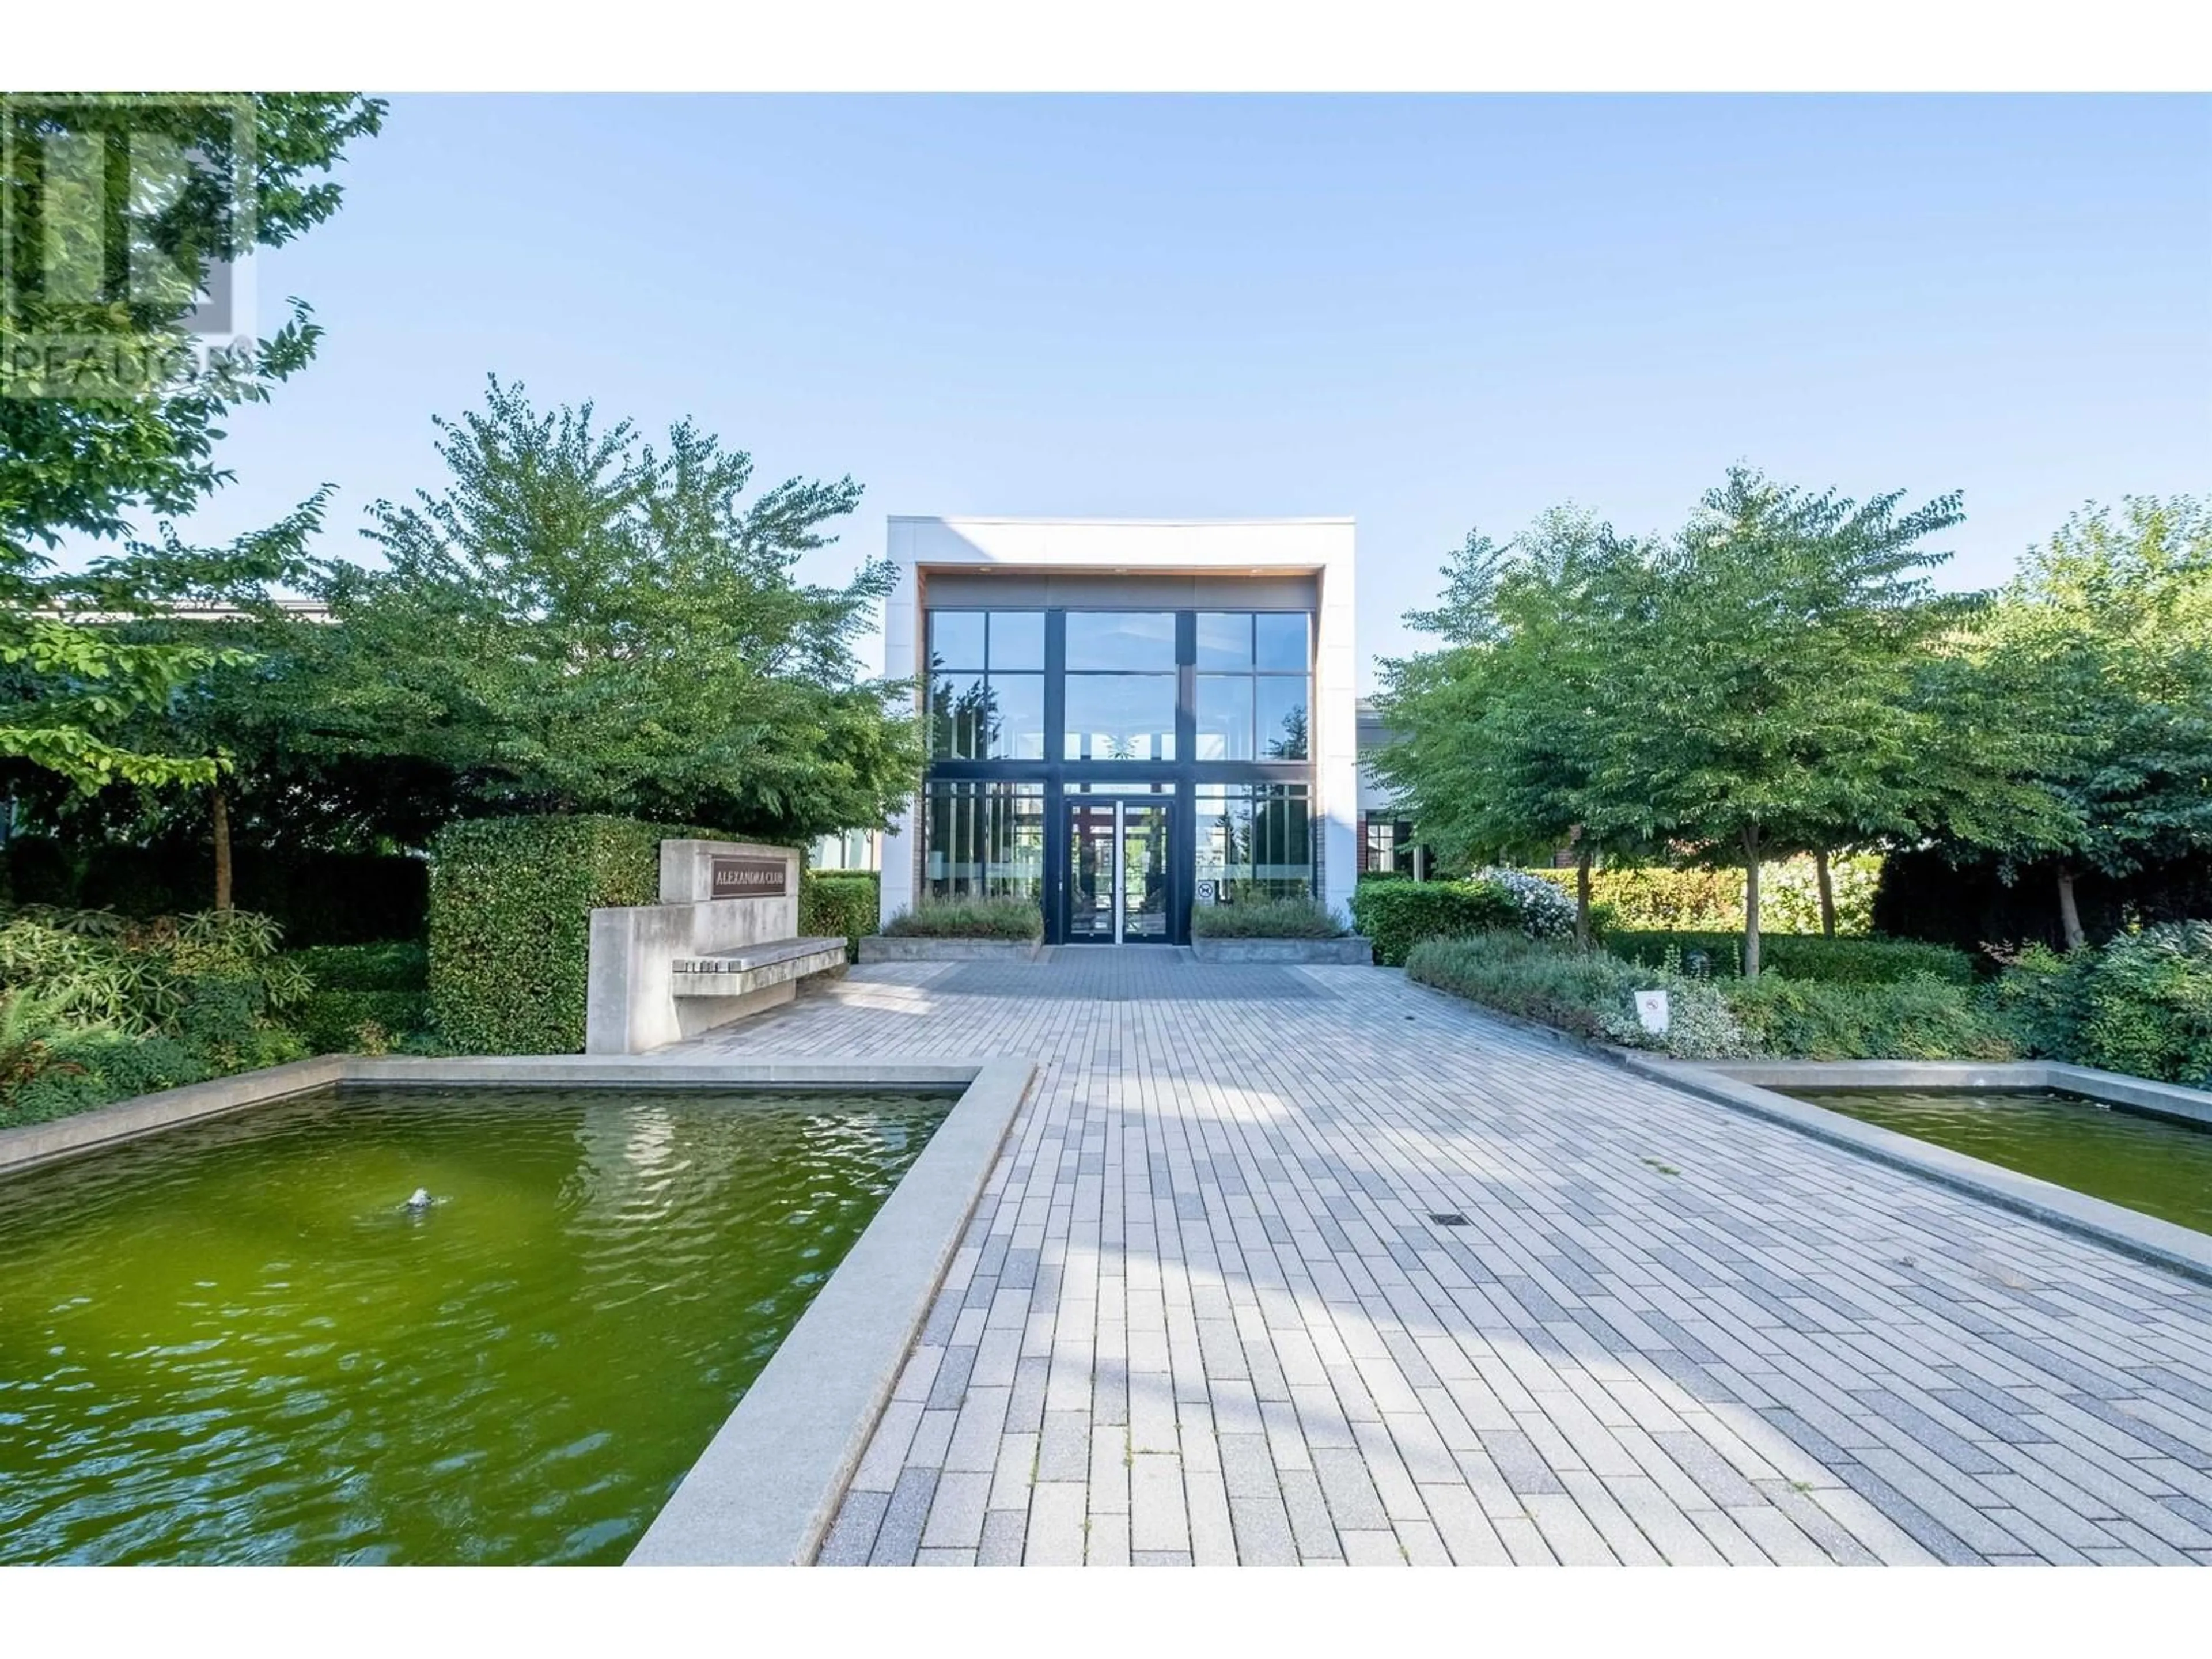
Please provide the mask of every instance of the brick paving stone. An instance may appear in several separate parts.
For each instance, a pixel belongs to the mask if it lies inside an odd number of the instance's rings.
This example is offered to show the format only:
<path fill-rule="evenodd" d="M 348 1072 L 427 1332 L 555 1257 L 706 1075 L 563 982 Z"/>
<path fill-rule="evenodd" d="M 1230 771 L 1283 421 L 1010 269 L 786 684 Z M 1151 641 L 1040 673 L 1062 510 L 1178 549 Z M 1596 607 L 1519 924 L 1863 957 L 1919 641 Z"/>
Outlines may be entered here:
<path fill-rule="evenodd" d="M 823 1547 L 823 1562 L 1516 1560 L 2194 1561 L 2212 1547 L 2212 1291 L 1950 1190 L 1577 1054 L 1381 969 L 1199 964 L 1182 951 L 1053 951 L 1041 962 L 865 967 L 781 1010 L 664 1053 L 861 1061 L 1018 1054 L 1040 1071 Z"/>
<path fill-rule="evenodd" d="M 987 1511 L 981 1540 L 976 1553 L 977 1565 L 1020 1565 L 1023 1562 L 1028 1516 L 1022 1509 L 994 1509 Z"/>

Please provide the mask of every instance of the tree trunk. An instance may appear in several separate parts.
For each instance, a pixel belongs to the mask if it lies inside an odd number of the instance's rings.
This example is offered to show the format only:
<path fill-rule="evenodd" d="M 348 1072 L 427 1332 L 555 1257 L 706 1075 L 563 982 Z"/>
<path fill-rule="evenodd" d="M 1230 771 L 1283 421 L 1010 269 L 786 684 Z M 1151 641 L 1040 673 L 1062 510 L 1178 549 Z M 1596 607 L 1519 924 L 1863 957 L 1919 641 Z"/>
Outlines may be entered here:
<path fill-rule="evenodd" d="M 214 908 L 217 912 L 228 912 L 234 908 L 233 858 L 227 798 L 221 785 L 211 786 L 210 804 L 215 866 L 215 888 Z"/>
<path fill-rule="evenodd" d="M 1747 980 L 1756 978 L 1759 971 L 1760 945 L 1759 922 L 1759 863 L 1760 842 L 1759 828 L 1755 825 L 1745 828 L 1742 839 L 1746 860 L 1745 924 L 1742 972 Z"/>
<path fill-rule="evenodd" d="M 2075 891 L 2075 876 L 2069 866 L 2061 866 L 2057 873 L 2057 884 L 2061 921 L 2066 948 L 2069 951 L 2080 949 L 2086 944 L 2086 934 L 2080 918 Z"/>
<path fill-rule="evenodd" d="M 1577 849 L 1576 892 L 1576 936 L 1578 947 L 1586 951 L 1591 944 L 1590 926 L 1592 854 L 1586 845 Z"/>
<path fill-rule="evenodd" d="M 1825 938 L 1834 938 L 1836 932 L 1836 913 L 1828 853 L 1824 849 L 1815 851 L 1814 858 L 1822 933 Z"/>

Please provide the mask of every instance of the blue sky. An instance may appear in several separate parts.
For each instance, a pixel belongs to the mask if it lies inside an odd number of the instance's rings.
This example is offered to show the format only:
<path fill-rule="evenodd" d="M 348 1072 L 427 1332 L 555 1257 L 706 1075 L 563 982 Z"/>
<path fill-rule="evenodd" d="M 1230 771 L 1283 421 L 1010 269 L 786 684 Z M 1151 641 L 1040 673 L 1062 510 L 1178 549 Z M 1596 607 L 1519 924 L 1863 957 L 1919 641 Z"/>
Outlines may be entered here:
<path fill-rule="evenodd" d="M 240 476 L 193 527 L 212 536 L 269 520 L 325 479 L 340 487 L 327 547 L 353 553 L 365 503 L 439 481 L 428 416 L 474 403 L 487 371 L 659 428 L 686 414 L 757 456 L 761 477 L 852 473 L 867 494 L 820 577 L 880 549 L 887 512 L 1175 516 L 1350 514 L 1358 519 L 1362 653 L 1406 649 L 1399 613 L 1431 597 L 1437 565 L 1474 525 L 1502 538 L 1547 507 L 1572 500 L 1634 530 L 1671 526 L 1734 459 L 1814 486 L 1966 494 L 1951 582 L 1988 585 L 2082 500 L 2212 487 L 2212 100 L 2199 98 L 890 98 L 398 97 L 383 136 L 356 148 L 337 218 L 261 264 L 264 319 L 284 294 L 307 296 L 329 331 L 319 362 L 265 409 L 240 413 L 222 458 Z"/>

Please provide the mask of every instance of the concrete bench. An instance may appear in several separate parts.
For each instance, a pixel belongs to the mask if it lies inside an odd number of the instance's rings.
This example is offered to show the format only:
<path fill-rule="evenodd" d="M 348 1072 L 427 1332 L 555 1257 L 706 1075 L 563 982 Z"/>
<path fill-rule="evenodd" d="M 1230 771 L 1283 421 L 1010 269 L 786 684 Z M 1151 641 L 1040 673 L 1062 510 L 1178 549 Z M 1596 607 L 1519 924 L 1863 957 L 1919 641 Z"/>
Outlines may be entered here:
<path fill-rule="evenodd" d="M 769 987 L 843 968 L 847 965 L 846 939 L 841 936 L 795 939 L 744 946 L 735 950 L 677 958 L 672 964 L 672 994 L 677 997 L 728 997 L 746 995 Z"/>

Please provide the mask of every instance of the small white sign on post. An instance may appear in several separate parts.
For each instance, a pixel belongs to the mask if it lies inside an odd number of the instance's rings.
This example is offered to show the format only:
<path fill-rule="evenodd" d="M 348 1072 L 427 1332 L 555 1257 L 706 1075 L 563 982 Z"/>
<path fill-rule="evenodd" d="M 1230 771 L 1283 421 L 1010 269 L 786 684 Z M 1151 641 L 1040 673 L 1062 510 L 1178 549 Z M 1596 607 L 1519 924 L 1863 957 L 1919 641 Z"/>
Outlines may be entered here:
<path fill-rule="evenodd" d="M 1633 994 L 1638 1020 L 1645 1030 L 1654 1036 L 1665 1036 L 1670 1027 L 1670 1015 L 1668 993 L 1663 990 L 1638 991 Z"/>

